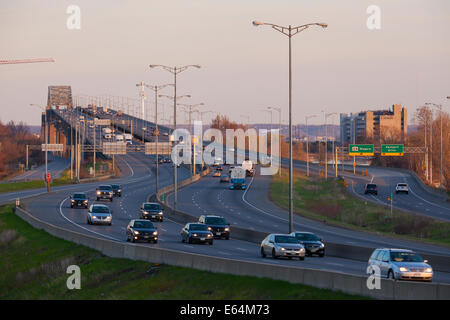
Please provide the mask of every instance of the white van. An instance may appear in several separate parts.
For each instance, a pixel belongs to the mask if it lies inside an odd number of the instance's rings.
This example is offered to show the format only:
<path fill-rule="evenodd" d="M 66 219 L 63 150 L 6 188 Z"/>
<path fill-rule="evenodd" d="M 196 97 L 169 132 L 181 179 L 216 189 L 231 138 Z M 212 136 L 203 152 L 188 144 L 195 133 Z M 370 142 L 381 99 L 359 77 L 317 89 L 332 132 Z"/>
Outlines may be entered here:
<path fill-rule="evenodd" d="M 124 137 L 125 135 L 125 140 L 127 144 L 132 144 L 132 135 L 130 134 L 125 134 Z"/>
<path fill-rule="evenodd" d="M 119 135 L 115 135 L 115 140 L 118 142 L 123 142 L 124 140 L 124 139 L 123 135 L 117 134 Z"/>

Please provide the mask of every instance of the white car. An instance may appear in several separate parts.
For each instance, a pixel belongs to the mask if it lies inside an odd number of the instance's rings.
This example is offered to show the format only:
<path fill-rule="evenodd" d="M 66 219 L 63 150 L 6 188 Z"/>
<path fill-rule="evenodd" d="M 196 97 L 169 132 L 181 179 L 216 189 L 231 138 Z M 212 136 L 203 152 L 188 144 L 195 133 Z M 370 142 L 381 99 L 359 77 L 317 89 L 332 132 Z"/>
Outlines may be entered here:
<path fill-rule="evenodd" d="M 87 223 L 90 224 L 104 224 L 111 225 L 112 223 L 112 217 L 111 212 L 108 206 L 101 204 L 92 204 L 89 209 L 87 215 Z"/>
<path fill-rule="evenodd" d="M 396 190 L 395 188 L 396 194 L 403 192 L 407 194 L 408 194 L 409 190 L 408 185 L 407 183 L 398 183 L 396 186 Z"/>

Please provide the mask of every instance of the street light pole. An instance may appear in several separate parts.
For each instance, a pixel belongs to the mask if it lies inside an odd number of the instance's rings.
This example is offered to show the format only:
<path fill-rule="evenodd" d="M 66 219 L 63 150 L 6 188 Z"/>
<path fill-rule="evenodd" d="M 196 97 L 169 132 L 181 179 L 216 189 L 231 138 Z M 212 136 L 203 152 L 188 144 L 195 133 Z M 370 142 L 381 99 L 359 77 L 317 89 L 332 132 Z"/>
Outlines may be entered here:
<path fill-rule="evenodd" d="M 41 110 L 44 110 L 44 116 L 45 128 L 44 126 L 45 142 L 45 180 L 47 187 L 47 192 L 50 192 L 49 183 L 48 181 L 47 183 L 48 165 L 48 128 L 47 113 L 47 109 L 39 105 L 35 104 L 30 104 L 30 106 L 35 106 L 41 108 Z"/>
<path fill-rule="evenodd" d="M 190 67 L 200 68 L 200 66 L 198 65 L 189 65 L 181 67 L 170 67 L 162 65 L 149 65 L 150 68 L 160 67 L 174 75 L 174 103 L 173 108 L 174 108 L 173 112 L 174 118 L 174 127 L 173 129 L 175 132 L 176 128 L 176 109 L 177 101 L 176 103 L 177 98 L 176 94 L 177 78 L 177 74 L 178 74 L 184 71 Z M 173 176 L 174 182 L 174 208 L 176 211 L 177 205 L 177 166 L 174 162 L 174 178 Z M 175 139 L 173 142 L 173 146 L 175 146 Z"/>
<path fill-rule="evenodd" d="M 334 115 L 338 113 L 327 113 L 323 110 L 321 111 L 324 113 L 325 121 L 325 179 L 326 181 L 328 176 L 327 173 L 328 162 L 327 159 L 328 141 L 328 132 L 327 127 L 328 129 L 327 122 L 328 117 Z M 333 150 L 334 148 L 334 143 L 333 145 Z M 333 151 L 334 153 L 334 150 Z"/>
<path fill-rule="evenodd" d="M 155 183 L 156 193 L 158 192 L 159 188 L 159 155 L 158 144 L 159 140 L 158 119 L 158 91 L 168 86 L 174 86 L 174 84 L 167 84 L 163 85 L 149 85 L 148 87 L 152 90 L 154 91 L 155 97 L 155 131 L 154 133 L 156 137 L 155 141 L 156 143 L 156 176 Z"/>
<path fill-rule="evenodd" d="M 308 119 L 313 118 L 318 116 L 316 115 L 312 115 L 310 116 L 305 116 L 306 128 L 306 140 L 307 158 L 307 176 L 309 176 L 309 138 L 308 123 Z M 320 151 L 319 153 L 319 158 L 320 156 Z"/>
<path fill-rule="evenodd" d="M 302 25 L 297 27 L 293 27 L 290 25 L 287 27 L 279 26 L 274 24 L 252 21 L 254 26 L 268 25 L 287 36 L 289 41 L 289 233 L 293 232 L 293 168 L 292 145 L 293 147 L 292 138 L 292 53 L 291 38 L 296 34 L 306 29 L 311 26 L 320 26 L 326 28 L 328 24 L 322 23 L 313 23 Z"/>

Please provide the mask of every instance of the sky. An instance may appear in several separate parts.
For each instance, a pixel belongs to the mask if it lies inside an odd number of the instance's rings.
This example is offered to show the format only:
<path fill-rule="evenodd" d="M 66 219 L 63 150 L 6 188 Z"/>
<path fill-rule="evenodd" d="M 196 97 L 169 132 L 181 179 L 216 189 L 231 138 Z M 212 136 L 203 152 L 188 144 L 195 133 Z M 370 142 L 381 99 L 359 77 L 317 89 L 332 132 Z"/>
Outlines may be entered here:
<path fill-rule="evenodd" d="M 71 85 L 73 95 L 102 96 L 107 95 L 139 99 L 139 89 L 135 85 L 143 80 L 150 85 L 173 83 L 173 75 L 161 69 L 150 69 L 149 64 L 180 66 L 195 64 L 201 65 L 200 69 L 187 69 L 177 77 L 177 95 L 191 94 L 183 103 L 205 103 L 198 109 L 217 111 L 235 121 L 255 123 L 270 122 L 269 113 L 262 111 L 270 106 L 282 108 L 282 123 L 288 122 L 288 37 L 267 26 L 252 26 L 253 20 L 285 26 L 321 22 L 327 23 L 329 28 L 311 27 L 292 37 L 293 123 L 304 123 L 305 116 L 318 114 L 309 124 L 324 123 L 322 111 L 344 113 L 375 109 L 386 109 L 397 103 L 407 107 L 410 124 L 415 109 L 427 102 L 442 103 L 448 111 L 450 103 L 445 97 L 450 96 L 450 1 L 446 0 L 225 0 L 69 0 L 6 0 L 0 2 L 0 59 L 55 58 L 55 63 L 0 65 L 0 121 L 23 121 L 31 125 L 40 124 L 40 109 L 29 104 L 46 105 L 48 85 Z M 69 29 L 66 24 L 70 16 L 66 11 L 71 4 L 80 7 L 80 29 Z M 375 4 L 380 10 L 380 29 L 369 30 L 367 8 Z M 159 99 L 166 115 L 172 111 L 169 100 Z M 150 113 L 153 109 L 153 96 L 149 90 L 147 104 Z M 173 89 L 167 88 L 161 93 L 173 96 Z M 179 115 L 178 122 L 185 123 L 185 116 Z M 278 113 L 274 112 L 274 121 L 278 121 Z"/>

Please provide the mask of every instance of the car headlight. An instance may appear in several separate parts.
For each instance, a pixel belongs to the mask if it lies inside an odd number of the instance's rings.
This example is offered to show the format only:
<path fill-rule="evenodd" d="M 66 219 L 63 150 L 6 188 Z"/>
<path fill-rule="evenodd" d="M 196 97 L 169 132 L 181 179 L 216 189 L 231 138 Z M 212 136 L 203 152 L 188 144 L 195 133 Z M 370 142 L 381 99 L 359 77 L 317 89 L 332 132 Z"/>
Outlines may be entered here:
<path fill-rule="evenodd" d="M 93 219 L 97 219 L 97 217 L 96 216 L 92 216 Z"/>
<path fill-rule="evenodd" d="M 99 191 L 97 191 L 97 194 L 101 194 L 101 192 Z"/>
<path fill-rule="evenodd" d="M 213 235 L 209 234 L 208 233 L 207 237 L 211 237 Z"/>
<path fill-rule="evenodd" d="M 157 231 L 154 231 L 153 234 L 154 235 L 156 236 L 158 233 Z"/>
<path fill-rule="evenodd" d="M 118 192 L 121 192 L 121 189 L 118 189 Z"/>
<path fill-rule="evenodd" d="M 138 235 L 140 233 L 136 230 L 132 232 L 135 234 Z"/>
<path fill-rule="evenodd" d="M 88 200 L 84 200 L 84 203 L 88 203 Z"/>
<path fill-rule="evenodd" d="M 301 253 L 302 252 L 305 251 L 304 247 L 300 248 Z"/>
<path fill-rule="evenodd" d="M 72 199 L 71 202 L 72 202 L 76 201 Z"/>
<path fill-rule="evenodd" d="M 210 231 L 213 229 L 210 227 L 206 228 Z"/>
<path fill-rule="evenodd" d="M 281 248 L 281 251 L 285 251 L 285 248 Z"/>
<path fill-rule="evenodd" d="M 401 267 L 398 269 L 402 272 L 407 272 L 408 270 L 409 269 L 405 267 Z"/>
<path fill-rule="evenodd" d="M 229 228 L 227 227 L 223 230 L 228 231 L 229 231 Z"/>
<path fill-rule="evenodd" d="M 195 233 L 192 235 L 195 237 L 197 237 L 197 234 Z"/>
<path fill-rule="evenodd" d="M 432 268 L 428 267 L 430 268 L 427 268 L 426 267 L 425 272 L 430 273 L 432 272 Z"/>
<path fill-rule="evenodd" d="M 320 246 L 322 249 L 324 246 L 324 244 L 322 242 Z"/>
<path fill-rule="evenodd" d="M 107 216 L 106 218 L 107 220 L 111 220 L 112 218 L 112 216 Z"/>
<path fill-rule="evenodd" d="M 157 214 L 162 215 L 164 213 L 161 211 Z"/>

